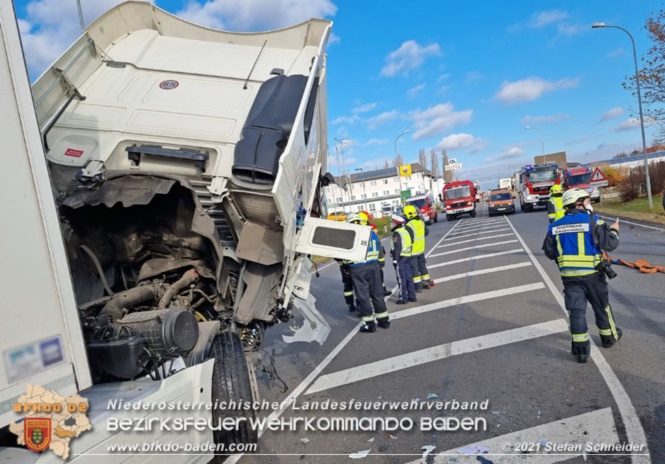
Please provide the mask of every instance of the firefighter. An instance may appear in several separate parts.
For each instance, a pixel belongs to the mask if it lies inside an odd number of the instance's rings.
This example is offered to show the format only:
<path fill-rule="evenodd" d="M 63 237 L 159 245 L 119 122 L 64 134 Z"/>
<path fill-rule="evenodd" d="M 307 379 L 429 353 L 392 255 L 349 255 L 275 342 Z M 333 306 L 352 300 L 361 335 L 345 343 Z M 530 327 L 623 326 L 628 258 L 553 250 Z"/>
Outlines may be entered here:
<path fill-rule="evenodd" d="M 368 333 L 376 332 L 376 326 L 387 329 L 390 325 L 389 314 L 385 303 L 381 284 L 378 260 L 383 256 L 380 241 L 377 234 L 372 230 L 365 260 L 350 263 L 351 276 L 359 310 L 362 317 L 362 324 L 359 332 Z M 362 224 L 362 218 L 357 214 L 352 214 L 345 220 L 349 223 Z"/>
<path fill-rule="evenodd" d="M 385 248 L 381 242 L 381 246 L 383 255 L 379 260 L 381 282 L 383 290 L 384 296 L 388 296 L 392 293 L 386 287 L 384 278 L 385 256 L 386 252 Z M 377 230 L 377 226 L 374 224 L 369 222 L 369 218 L 371 217 L 370 213 L 362 209 L 358 214 L 361 218 L 361 225 L 369 225 L 375 233 Z"/>
<path fill-rule="evenodd" d="M 588 211 L 590 198 L 589 193 L 581 189 L 570 189 L 564 193 L 562 200 L 566 215 L 549 225 L 548 233 L 543 244 L 543 250 L 548 258 L 557 261 L 564 285 L 565 305 L 570 318 L 571 351 L 579 363 L 586 363 L 590 352 L 590 345 L 586 317 L 587 301 L 592 305 L 603 348 L 610 348 L 622 337 L 622 331 L 616 326 L 609 301 L 606 277 L 612 278 L 616 275 L 609 266 L 609 261 L 603 259 L 603 251 L 613 251 L 619 246 L 619 224 L 618 219 L 610 226 L 596 215 Z"/>
<path fill-rule="evenodd" d="M 421 292 L 421 288 L 429 289 L 434 283 L 430 278 L 426 264 L 425 251 L 425 237 L 430 233 L 424 222 L 420 217 L 417 208 L 412 205 L 406 205 L 403 210 L 407 220 L 406 227 L 411 230 L 413 234 L 412 255 L 411 263 L 412 265 L 413 279 L 417 293 Z"/>
<path fill-rule="evenodd" d="M 550 199 L 547 206 L 548 213 L 549 223 L 552 223 L 557 220 L 564 216 L 564 208 L 562 204 L 563 189 L 560 184 L 556 184 L 551 187 L 550 192 Z"/>
<path fill-rule="evenodd" d="M 396 304 L 406 304 L 409 302 L 416 302 L 415 287 L 413 280 L 411 258 L 413 239 L 411 230 L 406 227 L 406 219 L 394 213 L 391 218 L 394 225 L 392 229 L 391 255 L 393 262 L 393 266 L 397 268 L 399 273 L 399 279 L 400 297 Z"/>

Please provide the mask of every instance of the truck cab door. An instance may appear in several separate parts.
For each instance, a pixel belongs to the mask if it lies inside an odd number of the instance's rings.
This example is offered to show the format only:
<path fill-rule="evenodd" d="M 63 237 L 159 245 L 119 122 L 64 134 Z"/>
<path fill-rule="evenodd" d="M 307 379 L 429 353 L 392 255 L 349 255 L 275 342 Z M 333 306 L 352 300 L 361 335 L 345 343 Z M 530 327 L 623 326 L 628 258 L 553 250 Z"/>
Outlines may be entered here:
<path fill-rule="evenodd" d="M 311 217 L 307 217 L 297 239 L 295 250 L 300 253 L 356 261 L 364 261 L 367 251 L 372 227 Z"/>

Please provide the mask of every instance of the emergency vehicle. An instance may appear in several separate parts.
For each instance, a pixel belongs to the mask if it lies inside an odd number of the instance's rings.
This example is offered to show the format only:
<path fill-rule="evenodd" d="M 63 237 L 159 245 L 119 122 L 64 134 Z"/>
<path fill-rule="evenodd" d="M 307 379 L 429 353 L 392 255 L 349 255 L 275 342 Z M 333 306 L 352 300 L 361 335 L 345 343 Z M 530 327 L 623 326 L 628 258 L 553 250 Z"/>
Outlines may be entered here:
<path fill-rule="evenodd" d="M 416 207 L 422 219 L 425 223 L 429 225 L 433 222 L 438 222 L 438 216 L 435 205 L 433 197 L 430 195 L 419 195 L 417 196 L 411 197 L 406 200 L 406 204 L 412 205 Z"/>
<path fill-rule="evenodd" d="M 574 188 L 578 188 L 587 191 L 590 195 L 591 201 L 596 203 L 600 202 L 600 190 L 596 187 L 592 187 L 590 184 L 593 170 L 588 167 L 582 166 L 577 166 L 575 167 L 570 167 L 563 171 L 563 185 L 566 190 Z"/>
<path fill-rule="evenodd" d="M 445 185 L 442 190 L 443 207 L 448 221 L 454 220 L 461 215 L 468 214 L 472 217 L 476 217 L 476 188 L 473 182 L 469 180 L 451 182 Z"/>
<path fill-rule="evenodd" d="M 532 211 L 534 206 L 542 206 L 547 207 L 550 198 L 549 193 L 551 187 L 555 184 L 560 184 L 560 172 L 557 164 L 551 163 L 536 165 L 527 165 L 521 168 L 518 173 L 517 188 L 521 210 L 527 212 Z"/>

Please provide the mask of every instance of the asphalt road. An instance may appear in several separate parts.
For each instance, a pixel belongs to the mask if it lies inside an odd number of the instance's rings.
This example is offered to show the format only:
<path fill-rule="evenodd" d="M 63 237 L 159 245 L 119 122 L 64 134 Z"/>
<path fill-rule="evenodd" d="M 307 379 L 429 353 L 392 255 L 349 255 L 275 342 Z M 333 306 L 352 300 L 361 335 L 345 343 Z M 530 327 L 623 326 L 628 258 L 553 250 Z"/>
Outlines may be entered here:
<path fill-rule="evenodd" d="M 282 337 L 292 332 L 286 323 L 267 332 L 264 349 L 275 349 L 275 366 L 289 388 L 285 394 L 269 382 L 267 374 L 259 372 L 260 398 L 281 403 L 285 407 L 261 411 L 261 417 L 274 419 L 274 429 L 261 433 L 258 455 L 234 456 L 243 463 L 338 462 L 362 456 L 365 462 L 408 463 L 412 462 L 647 463 L 665 462 L 665 306 L 663 302 L 664 274 L 645 275 L 626 267 L 614 266 L 618 276 L 610 282 L 610 297 L 617 325 L 623 329 L 623 338 L 613 349 L 594 348 L 589 364 L 578 364 L 572 354 L 557 265 L 545 258 L 540 248 L 548 225 L 545 210 L 488 218 L 485 204 L 481 203 L 478 215 L 432 225 L 427 240 L 428 266 L 436 287 L 418 294 L 418 302 L 397 307 L 395 294 L 387 300 L 393 322 L 390 329 L 371 334 L 357 334 L 358 319 L 345 308 L 338 264 L 323 267 L 311 290 L 332 331 L 324 345 L 283 342 Z M 630 261 L 640 258 L 665 266 L 665 231 L 622 224 L 620 248 L 611 255 Z M 600 344 L 590 307 L 587 313 L 592 340 Z M 392 289 L 396 280 L 388 257 L 385 282 Z M 324 409 L 334 402 L 347 410 Z M 386 430 L 396 420 L 395 429 Z"/>

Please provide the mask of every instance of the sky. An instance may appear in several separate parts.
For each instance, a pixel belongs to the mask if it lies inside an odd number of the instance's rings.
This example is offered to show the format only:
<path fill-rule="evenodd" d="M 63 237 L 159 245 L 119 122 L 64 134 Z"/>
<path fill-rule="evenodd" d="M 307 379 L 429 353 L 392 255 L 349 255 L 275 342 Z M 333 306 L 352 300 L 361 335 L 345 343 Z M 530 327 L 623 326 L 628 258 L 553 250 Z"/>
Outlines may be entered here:
<path fill-rule="evenodd" d="M 662 2 L 641 0 L 527 1 L 464 1 L 420 0 L 413 2 L 361 0 L 154 0 L 156 6 L 192 22 L 219 29 L 248 32 L 277 29 L 315 17 L 333 20 L 332 35 L 327 45 L 329 169 L 336 176 L 345 168 L 350 172 L 382 168 L 386 160 L 392 164 L 397 149 L 406 162 L 418 162 L 419 151 L 444 150 L 463 167 L 454 173 L 460 179 L 479 180 L 482 188 L 494 187 L 498 178 L 505 177 L 540 154 L 566 151 L 568 160 L 586 163 L 610 158 L 619 153 L 642 148 L 637 97 L 621 86 L 635 71 L 630 36 L 618 29 L 590 29 L 595 22 L 624 27 L 634 36 L 638 63 L 652 45 L 643 26 L 653 10 L 664 7 Z M 34 81 L 81 33 L 76 0 L 14 0 L 28 68 Z M 85 25 L 116 4 L 117 0 L 81 0 Z M 651 145 L 656 126 L 645 120 L 647 146 Z M 343 150 L 345 165 L 337 166 Z"/>

